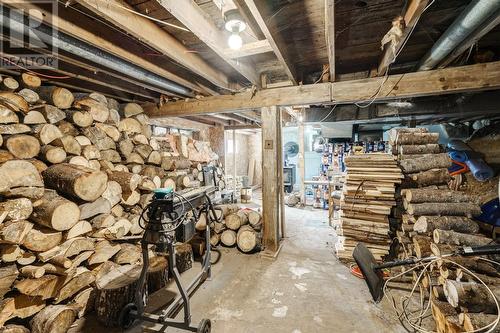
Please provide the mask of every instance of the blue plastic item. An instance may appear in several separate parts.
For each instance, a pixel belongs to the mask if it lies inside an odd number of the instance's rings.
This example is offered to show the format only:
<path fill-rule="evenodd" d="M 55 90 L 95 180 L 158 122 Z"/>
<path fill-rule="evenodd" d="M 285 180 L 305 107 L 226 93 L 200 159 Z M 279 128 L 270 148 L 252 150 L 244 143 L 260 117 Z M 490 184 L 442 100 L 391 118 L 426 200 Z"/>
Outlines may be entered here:
<path fill-rule="evenodd" d="M 495 226 L 500 226 L 500 203 L 498 198 L 495 198 L 497 199 L 492 200 L 485 204 L 481 207 L 482 213 L 480 216 L 476 218 L 478 220 L 485 223 Z"/>
<path fill-rule="evenodd" d="M 471 172 L 476 179 L 481 182 L 485 181 L 493 177 L 494 176 L 494 172 L 492 168 L 486 164 L 483 159 L 470 159 L 465 162 L 466 164 L 469 168 Z"/>

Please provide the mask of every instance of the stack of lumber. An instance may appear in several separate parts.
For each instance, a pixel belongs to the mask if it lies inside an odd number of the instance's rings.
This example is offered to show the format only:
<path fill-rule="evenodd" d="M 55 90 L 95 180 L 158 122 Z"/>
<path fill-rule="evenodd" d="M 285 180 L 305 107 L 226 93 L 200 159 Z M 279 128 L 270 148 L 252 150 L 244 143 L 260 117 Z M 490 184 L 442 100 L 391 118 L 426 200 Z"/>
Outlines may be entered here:
<path fill-rule="evenodd" d="M 446 168 L 451 165 L 451 161 L 438 144 L 439 133 L 428 133 L 425 129 L 402 129 L 396 131 L 393 151 L 397 152 L 400 165 L 406 180 L 398 190 L 400 207 L 402 214 L 402 222 L 397 233 L 399 244 L 398 258 L 403 259 L 414 256 L 418 258 L 434 255 L 438 257 L 451 253 L 461 246 L 478 246 L 491 244 L 495 241 L 488 235 L 480 233 L 480 224 L 473 218 L 481 213 L 478 196 L 461 190 L 450 189 L 447 183 L 451 178 Z M 413 279 L 408 282 L 418 284 L 420 292 L 431 304 L 433 316 L 437 332 L 460 332 L 471 331 L 481 328 L 495 320 L 497 311 L 494 300 L 485 287 L 465 270 L 445 259 L 439 259 L 432 263 L 419 281 L 420 269 L 412 272 Z M 448 259 L 471 271 L 483 280 L 497 297 L 500 297 L 500 275 L 495 265 L 477 258 L 452 257 Z M 435 144 L 439 147 L 428 150 L 419 147 L 434 147 Z"/>
<path fill-rule="evenodd" d="M 395 159 L 392 155 L 388 154 L 371 153 L 367 154 L 349 156 L 345 158 L 346 170 L 346 177 L 340 204 L 341 209 L 340 216 L 340 233 L 339 241 L 336 245 L 337 255 L 341 260 L 352 261 L 352 253 L 358 242 L 364 242 L 372 252 L 377 260 L 381 260 L 389 251 L 391 240 L 389 236 L 389 217 L 391 213 L 391 209 L 395 204 L 395 184 L 400 183 L 403 177 Z"/>
<path fill-rule="evenodd" d="M 142 260 L 138 243 L 142 232 L 139 222 L 139 215 L 152 196 L 152 190 L 160 187 L 189 188 L 200 186 L 200 171 L 203 165 L 214 163 L 207 145 L 188 138 L 183 139 L 188 146 L 188 157 L 194 154 L 198 159 L 194 162 L 161 144 L 159 139 L 152 136 L 148 118 L 140 105 L 133 103 L 121 104 L 98 93 L 73 93 L 65 88 L 41 85 L 39 77 L 24 73 L 17 81 L 11 78 L 3 78 L 4 87 L 0 94 L 0 293 L 0 327 L 14 321 L 30 324 L 32 332 L 51 332 L 51 326 L 65 332 L 76 316 L 80 316 L 93 307 L 92 299 L 99 279 L 106 274 L 102 267 L 117 269 L 136 265 Z M 165 261 L 160 267 L 166 267 Z"/>
<path fill-rule="evenodd" d="M 214 222 L 211 226 L 211 246 L 217 246 L 220 242 L 223 246 L 230 247 L 237 246 L 242 252 L 247 253 L 253 252 L 261 249 L 261 239 L 262 219 L 261 215 L 258 211 L 249 209 L 242 209 L 235 204 L 218 205 L 216 211 L 217 215 L 215 219 L 219 222 Z M 201 218 L 196 225 L 196 230 L 205 230 L 206 226 L 206 216 Z"/>

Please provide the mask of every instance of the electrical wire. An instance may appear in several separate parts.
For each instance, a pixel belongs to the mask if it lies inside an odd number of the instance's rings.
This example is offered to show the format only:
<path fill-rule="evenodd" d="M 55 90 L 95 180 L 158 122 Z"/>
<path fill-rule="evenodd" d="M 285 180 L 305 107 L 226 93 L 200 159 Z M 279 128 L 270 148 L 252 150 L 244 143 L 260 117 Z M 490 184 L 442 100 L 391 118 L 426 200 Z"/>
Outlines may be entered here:
<path fill-rule="evenodd" d="M 411 313 L 421 312 L 416 316 L 409 315 L 408 307 L 411 299 L 424 274 L 428 273 L 428 269 L 435 263 L 440 260 L 457 266 L 482 284 L 493 298 L 497 309 L 497 317 L 495 321 L 483 327 L 470 331 L 470 333 L 481 332 L 489 333 L 493 331 L 500 321 L 500 306 L 492 290 L 474 273 L 465 267 L 447 258 L 453 255 L 452 254 L 437 258 L 424 265 L 421 263 L 405 271 L 387 279 L 386 280 L 383 287 L 383 291 L 384 297 L 388 299 L 399 320 L 403 323 L 406 323 L 416 331 L 426 333 L 435 333 L 434 331 L 430 331 L 421 326 L 421 322 L 428 314 L 431 302 L 429 300 L 425 306 L 425 300 L 421 292 L 421 309 Z M 400 302 L 400 308 L 398 308 L 396 300 L 391 294 L 388 289 L 388 284 L 392 281 L 402 276 L 421 268 L 423 268 L 415 282 L 409 295 L 401 297 Z M 480 257 L 477 259 L 488 261 L 500 265 L 500 263 L 484 258 Z M 432 285 L 429 283 L 429 294 L 432 295 Z"/>

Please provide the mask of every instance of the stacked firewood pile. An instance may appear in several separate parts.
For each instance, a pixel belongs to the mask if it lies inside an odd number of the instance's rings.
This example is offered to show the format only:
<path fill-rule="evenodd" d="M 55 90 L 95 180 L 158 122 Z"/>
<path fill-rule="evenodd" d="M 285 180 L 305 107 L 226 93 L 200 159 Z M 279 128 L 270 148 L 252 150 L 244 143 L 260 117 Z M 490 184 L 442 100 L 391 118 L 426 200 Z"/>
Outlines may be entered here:
<path fill-rule="evenodd" d="M 260 250 L 261 246 L 261 237 L 262 219 L 261 214 L 257 211 L 249 209 L 242 209 L 236 204 L 218 205 L 216 212 L 217 216 L 211 220 L 220 222 L 214 222 L 211 226 L 211 245 L 216 247 L 219 243 L 227 247 L 232 247 L 236 245 L 241 251 L 247 253 Z M 206 226 L 207 217 L 202 215 L 196 225 L 196 230 L 204 230 Z"/>
<path fill-rule="evenodd" d="M 115 280 L 142 261 L 138 240 L 142 231 L 138 216 L 152 197 L 152 190 L 161 187 L 171 187 L 179 189 L 199 187 L 203 181 L 202 166 L 212 163 L 217 157 L 206 142 L 195 141 L 183 136 L 171 136 L 166 139 L 153 137 L 148 118 L 138 104 L 132 103 L 121 104 L 98 93 L 84 94 L 71 92 L 65 88 L 41 86 L 40 78 L 24 73 L 18 82 L 11 78 L 4 78 L 0 98 L 0 279 L 0 326 L 14 321 L 26 324 L 29 320 L 32 332 L 51 332 L 53 327 L 58 327 L 58 331 L 65 331 L 77 316 L 82 316 L 94 306 L 93 298 L 101 299 L 107 286 L 116 287 Z M 158 272 L 161 281 L 165 277 L 166 259 L 155 256 L 151 276 Z M 10 332 L 27 332 L 25 328 L 15 326 Z"/>
<path fill-rule="evenodd" d="M 495 301 L 488 288 L 500 299 L 499 276 L 496 264 L 474 257 L 459 257 L 441 258 L 441 256 L 452 253 L 462 246 L 480 246 L 495 243 L 493 239 L 480 232 L 480 224 L 473 218 L 481 214 L 478 196 L 462 190 L 450 189 L 447 183 L 452 180 L 447 168 L 453 163 L 438 143 L 439 133 L 430 133 L 425 129 L 399 129 L 392 134 L 393 151 L 397 152 L 400 165 L 406 178 L 399 189 L 398 203 L 402 212 L 400 229 L 396 232 L 399 243 L 399 258 L 402 259 L 414 256 L 420 258 L 434 255 L 440 258 L 431 263 L 423 273 L 421 269 L 413 270 L 413 279 L 407 282 L 418 285 L 421 295 L 431 302 L 432 313 L 438 332 L 460 332 L 477 330 L 495 321 L 497 314 L 497 307 Z M 480 278 L 488 287 L 477 281 L 476 276 Z"/>
<path fill-rule="evenodd" d="M 346 178 L 341 199 L 340 227 L 339 240 L 336 246 L 338 257 L 343 260 L 352 261 L 352 253 L 357 243 L 362 242 L 366 244 L 377 260 L 381 260 L 389 251 L 391 240 L 389 233 L 389 217 L 392 207 L 396 205 L 395 196 L 395 184 L 400 183 L 403 176 L 395 158 L 389 154 L 373 154 L 354 155 L 346 157 L 345 162 L 347 169 Z"/>

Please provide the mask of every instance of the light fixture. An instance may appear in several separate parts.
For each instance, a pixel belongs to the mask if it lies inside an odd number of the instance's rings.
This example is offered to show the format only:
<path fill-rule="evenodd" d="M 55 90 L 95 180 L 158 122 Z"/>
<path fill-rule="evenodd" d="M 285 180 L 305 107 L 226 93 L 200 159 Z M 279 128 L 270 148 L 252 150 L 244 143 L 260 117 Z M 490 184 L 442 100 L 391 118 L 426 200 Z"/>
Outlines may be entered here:
<path fill-rule="evenodd" d="M 226 21 L 225 25 L 225 29 L 231 33 L 228 39 L 228 44 L 229 48 L 234 49 L 241 49 L 243 42 L 240 33 L 246 29 L 246 24 L 242 18 L 238 10 L 236 9 L 231 9 L 224 13 L 225 21 Z"/>

